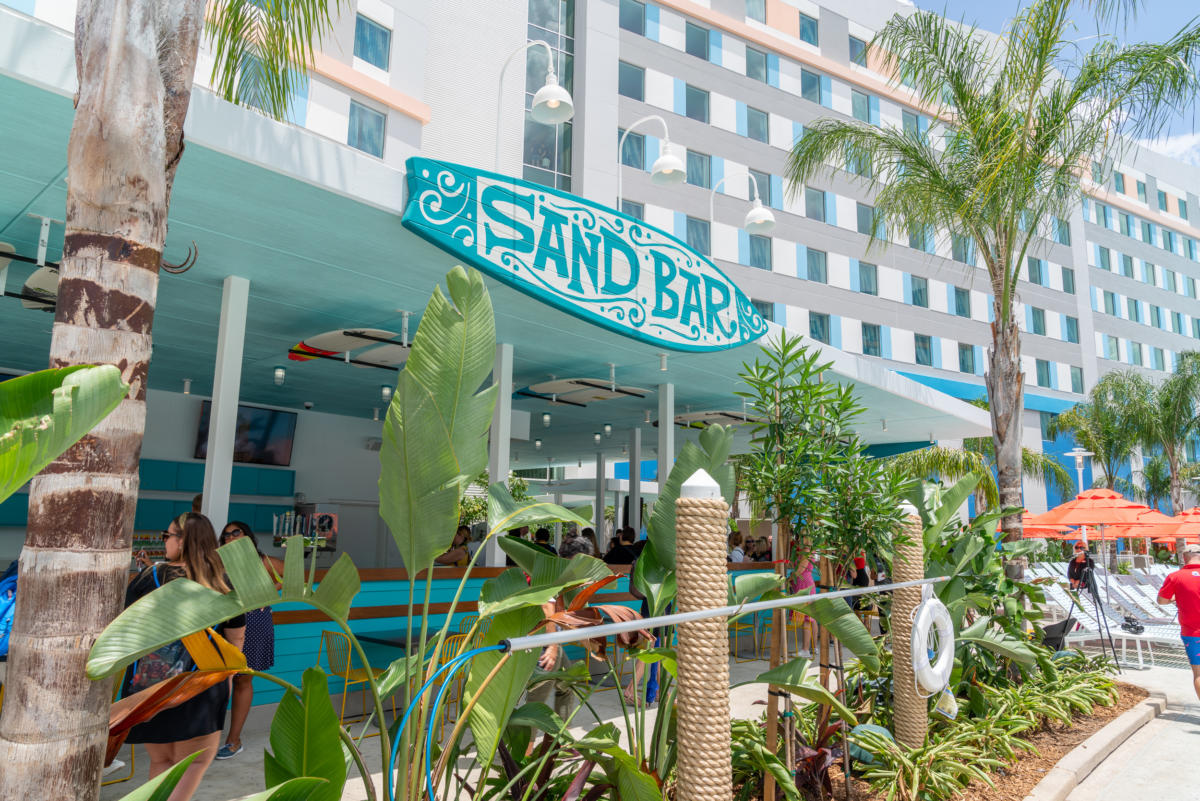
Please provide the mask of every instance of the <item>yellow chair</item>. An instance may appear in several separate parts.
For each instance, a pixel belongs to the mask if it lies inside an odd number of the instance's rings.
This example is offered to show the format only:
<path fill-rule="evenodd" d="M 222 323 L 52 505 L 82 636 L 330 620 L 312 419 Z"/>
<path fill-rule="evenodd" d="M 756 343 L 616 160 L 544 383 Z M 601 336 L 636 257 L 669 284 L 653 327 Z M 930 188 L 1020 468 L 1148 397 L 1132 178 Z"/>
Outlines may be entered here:
<path fill-rule="evenodd" d="M 339 720 L 342 724 L 362 721 L 366 716 L 366 712 L 351 720 L 345 720 L 345 708 L 347 692 L 352 686 L 361 685 L 362 705 L 363 711 L 368 709 L 366 691 L 369 681 L 367 669 L 362 667 L 354 667 L 349 638 L 343 632 L 327 630 L 322 632 L 321 644 L 317 661 L 319 666 L 322 652 L 324 652 L 329 674 L 343 679 L 344 683 Z M 371 668 L 374 678 L 385 672 L 381 668 Z M 393 715 L 397 714 L 393 697 L 391 704 Z M 386 726 L 386 721 L 378 721 L 380 726 Z"/>
<path fill-rule="evenodd" d="M 730 641 L 731 653 L 735 662 L 744 662 L 757 661 L 759 657 L 759 640 L 758 627 L 755 613 L 743 618 L 731 621 L 728 627 Z M 752 639 L 752 655 L 749 659 L 740 657 L 740 638 L 748 632 Z"/>
<path fill-rule="evenodd" d="M 478 615 L 473 614 L 469 614 L 462 617 L 459 621 L 457 631 L 460 634 L 467 634 L 479 619 Z"/>
<path fill-rule="evenodd" d="M 810 645 L 815 639 L 815 621 L 802 613 L 791 610 L 785 610 L 784 633 L 783 649 L 791 656 L 799 652 L 803 641 L 802 633 L 807 627 L 810 635 Z M 774 615 L 770 612 L 766 612 L 763 616 L 759 638 L 758 654 L 760 659 L 765 657 L 770 646 Z M 794 650 L 788 648 L 788 635 L 793 635 Z"/>

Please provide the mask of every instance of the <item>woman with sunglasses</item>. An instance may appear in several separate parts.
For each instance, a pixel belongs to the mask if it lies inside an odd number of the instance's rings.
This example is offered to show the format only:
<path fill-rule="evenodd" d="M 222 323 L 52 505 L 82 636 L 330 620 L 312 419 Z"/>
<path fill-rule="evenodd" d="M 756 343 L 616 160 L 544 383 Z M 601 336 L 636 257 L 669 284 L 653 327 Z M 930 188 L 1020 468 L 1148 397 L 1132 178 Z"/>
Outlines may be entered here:
<path fill-rule="evenodd" d="M 198 787 L 207 768 L 215 757 L 224 725 L 229 696 L 229 683 L 222 681 L 179 705 L 162 710 L 149 720 L 132 728 L 127 742 L 144 744 L 150 758 L 149 777 L 156 777 L 190 754 L 199 752 L 170 797 L 170 801 L 188 801 Z M 162 535 L 167 562 L 152 564 L 133 579 L 126 592 L 126 607 L 171 580 L 186 578 L 218 592 L 227 593 L 232 590 L 216 550 L 216 536 L 210 521 L 200 513 L 188 512 L 176 518 Z M 245 631 L 245 616 L 239 615 L 216 627 L 218 633 L 236 647 L 242 648 Z M 139 676 L 137 666 L 126 675 L 123 696 L 142 684 L 159 678 Z M 180 660 L 185 670 L 190 660 Z"/>
<path fill-rule="evenodd" d="M 274 664 L 274 637 L 272 609 L 268 606 L 246 613 L 244 652 L 250 669 L 266 671 Z M 222 760 L 234 757 L 244 749 L 240 737 L 252 703 L 253 695 L 252 677 L 248 675 L 238 675 L 233 678 L 233 684 L 229 733 L 224 744 L 217 752 L 216 759 Z M 240 521 L 230 521 L 223 529 L 219 541 L 222 546 L 242 537 L 248 538 L 254 546 L 264 566 L 275 580 L 277 588 L 281 585 L 284 565 L 281 560 L 264 554 L 259 547 L 255 536 L 248 524 Z"/>

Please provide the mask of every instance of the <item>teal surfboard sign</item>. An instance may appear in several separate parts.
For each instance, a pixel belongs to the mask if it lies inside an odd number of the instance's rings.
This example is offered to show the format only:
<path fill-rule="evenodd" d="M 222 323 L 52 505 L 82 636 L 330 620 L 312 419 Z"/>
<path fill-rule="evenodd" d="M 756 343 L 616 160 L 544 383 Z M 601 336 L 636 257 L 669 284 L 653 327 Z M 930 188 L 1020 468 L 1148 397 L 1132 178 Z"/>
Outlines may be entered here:
<path fill-rule="evenodd" d="M 603 205 L 544 186 L 457 164 L 421 158 L 407 160 L 408 202 L 401 222 L 406 228 L 492 278 L 576 317 L 648 343 L 680 351 L 716 351 L 753 342 L 767 332 L 767 324 L 744 293 L 710 261 L 673 236 Z"/>

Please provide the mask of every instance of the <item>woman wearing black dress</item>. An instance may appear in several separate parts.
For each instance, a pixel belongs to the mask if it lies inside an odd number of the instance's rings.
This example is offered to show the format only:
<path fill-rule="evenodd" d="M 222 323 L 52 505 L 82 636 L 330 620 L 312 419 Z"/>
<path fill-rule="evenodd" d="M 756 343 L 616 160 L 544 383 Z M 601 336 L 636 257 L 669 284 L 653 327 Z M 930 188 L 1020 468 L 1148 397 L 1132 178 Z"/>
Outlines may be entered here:
<path fill-rule="evenodd" d="M 218 750 L 229 698 L 229 682 L 223 681 L 189 700 L 160 712 L 149 720 L 132 728 L 127 742 L 144 744 L 150 758 L 149 776 L 153 778 L 172 767 L 189 754 L 201 752 L 191 764 L 170 797 L 170 801 L 189 801 Z M 185 577 L 219 592 L 226 593 L 231 589 L 216 549 L 216 536 L 210 521 L 200 513 L 188 512 L 173 520 L 163 537 L 167 561 L 147 567 L 129 585 L 126 595 L 126 607 L 168 581 Z M 216 630 L 235 647 L 242 648 L 245 634 L 245 617 L 240 615 L 218 626 Z M 125 679 L 125 695 L 143 678 L 138 676 L 136 663 Z"/>

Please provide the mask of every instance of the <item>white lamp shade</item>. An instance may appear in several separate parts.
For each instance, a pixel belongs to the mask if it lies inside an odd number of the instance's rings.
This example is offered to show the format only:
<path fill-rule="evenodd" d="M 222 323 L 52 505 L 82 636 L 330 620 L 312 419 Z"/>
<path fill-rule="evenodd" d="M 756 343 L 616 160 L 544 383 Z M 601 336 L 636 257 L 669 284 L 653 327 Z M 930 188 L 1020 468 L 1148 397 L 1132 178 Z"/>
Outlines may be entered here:
<path fill-rule="evenodd" d="M 776 221 L 770 209 L 763 206 L 756 200 L 753 206 L 748 212 L 745 218 L 743 227 L 746 232 L 752 234 L 764 235 L 768 234 L 774 229 Z"/>
<path fill-rule="evenodd" d="M 653 183 L 660 186 L 676 185 L 682 183 L 686 178 L 686 168 L 684 163 L 667 142 L 663 147 L 663 152 L 653 164 L 651 171 L 651 178 Z"/>
<path fill-rule="evenodd" d="M 531 113 L 534 120 L 540 123 L 552 125 L 568 121 L 573 115 L 573 100 L 567 90 L 558 84 L 555 76 L 549 76 L 545 85 L 535 94 L 532 102 Z"/>

